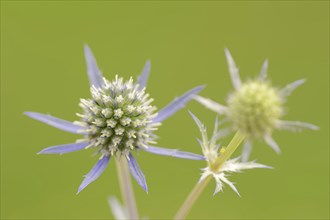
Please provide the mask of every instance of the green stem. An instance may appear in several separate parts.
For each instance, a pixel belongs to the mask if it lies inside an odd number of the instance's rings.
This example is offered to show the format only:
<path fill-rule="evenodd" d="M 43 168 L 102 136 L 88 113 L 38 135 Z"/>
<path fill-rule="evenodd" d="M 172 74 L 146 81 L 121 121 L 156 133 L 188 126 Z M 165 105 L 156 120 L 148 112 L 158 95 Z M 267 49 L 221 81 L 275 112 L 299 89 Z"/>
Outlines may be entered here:
<path fill-rule="evenodd" d="M 138 212 L 136 204 L 132 185 L 129 171 L 126 159 L 124 158 L 116 158 L 117 174 L 118 172 L 119 183 L 121 191 L 125 206 L 126 207 L 128 211 L 129 219 L 138 219 Z"/>
<path fill-rule="evenodd" d="M 220 155 L 212 165 L 211 169 L 216 172 L 220 170 L 221 166 L 225 163 L 226 160 L 228 160 L 238 147 L 243 140 L 245 139 L 245 135 L 243 134 L 239 131 L 238 130 L 226 148 L 224 148 L 220 149 Z"/>
<path fill-rule="evenodd" d="M 189 213 L 192 207 L 199 197 L 208 184 L 212 178 L 212 176 L 210 175 L 207 177 L 202 181 L 197 183 L 186 199 L 185 201 L 175 216 L 174 219 L 178 220 L 181 219 L 185 219 Z M 220 155 L 215 162 L 211 165 L 210 169 L 215 172 L 218 172 L 226 160 L 230 158 L 230 157 L 235 151 L 244 139 L 245 137 L 246 136 L 239 131 L 237 131 L 233 138 L 225 149 L 221 149 L 221 153 Z"/>
<path fill-rule="evenodd" d="M 201 194 L 212 178 L 212 176 L 208 176 L 202 181 L 197 183 L 184 202 L 174 218 L 175 220 L 184 219 L 185 219 L 188 214 L 190 211 L 193 205 L 197 200 Z"/>

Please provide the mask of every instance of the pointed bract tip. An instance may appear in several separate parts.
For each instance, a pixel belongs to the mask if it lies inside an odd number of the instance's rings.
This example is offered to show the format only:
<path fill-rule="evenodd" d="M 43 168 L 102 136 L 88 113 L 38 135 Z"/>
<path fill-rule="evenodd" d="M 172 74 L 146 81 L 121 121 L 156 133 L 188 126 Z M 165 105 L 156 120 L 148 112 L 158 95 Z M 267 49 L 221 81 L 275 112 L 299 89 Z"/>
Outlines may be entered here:
<path fill-rule="evenodd" d="M 294 85 L 295 86 L 294 89 L 300 86 L 306 82 L 308 80 L 304 78 L 302 79 L 297 80 L 292 83 L 288 84 L 290 85 Z"/>
<path fill-rule="evenodd" d="M 262 164 L 260 164 L 258 163 L 259 166 L 254 168 L 258 168 L 271 169 L 276 169 L 274 167 Z M 255 159 L 254 161 L 251 161 L 255 163 Z"/>
<path fill-rule="evenodd" d="M 77 193 L 75 194 L 77 195 L 85 188 L 87 188 L 85 187 L 89 184 L 85 185 L 81 184 L 78 189 Z"/>
<path fill-rule="evenodd" d="M 191 116 L 195 116 L 194 115 L 189 109 L 188 112 Z"/>
<path fill-rule="evenodd" d="M 83 190 L 79 188 L 76 194 L 77 195 Z"/>
<path fill-rule="evenodd" d="M 45 149 L 42 150 L 37 153 L 37 155 L 43 154 L 47 154 L 47 150 L 46 152 Z"/>
<path fill-rule="evenodd" d="M 198 94 L 200 91 L 206 87 L 206 85 L 200 85 L 190 90 L 191 91 L 193 91 L 195 93 L 197 94 L 194 94 L 194 96 Z"/>
<path fill-rule="evenodd" d="M 300 79 L 296 81 L 300 83 L 297 84 L 301 85 L 303 84 L 308 80 L 306 78 L 302 78 L 304 79 Z"/>
<path fill-rule="evenodd" d="M 63 155 L 63 153 L 62 153 L 51 151 L 50 150 L 46 148 L 47 149 L 44 149 L 37 153 L 37 155 L 46 154 L 54 154 Z"/>
<path fill-rule="evenodd" d="M 145 181 L 143 185 L 144 186 L 140 185 L 143 190 L 148 194 L 148 186 L 146 182 Z"/>
<path fill-rule="evenodd" d="M 260 168 L 272 169 L 276 169 L 274 167 L 265 165 L 262 167 Z"/>
<path fill-rule="evenodd" d="M 190 115 L 194 120 L 196 123 L 196 119 L 198 122 L 199 120 L 189 109 L 188 112 Z"/>
<path fill-rule="evenodd" d="M 232 57 L 231 53 L 228 48 L 225 48 L 224 51 L 227 58 L 228 59 L 232 59 Z"/>
<path fill-rule="evenodd" d="M 207 86 L 205 85 L 202 85 L 198 86 L 188 91 L 185 95 L 188 93 L 192 93 L 190 95 L 191 98 L 193 98 L 199 94 L 201 90 L 202 90 Z"/>
<path fill-rule="evenodd" d="M 23 111 L 23 114 L 29 117 L 33 117 L 31 116 L 35 113 L 29 111 L 25 111 L 24 113 Z"/>
<path fill-rule="evenodd" d="M 198 86 L 197 88 L 200 90 L 204 89 L 206 86 L 205 84 Z"/>
<path fill-rule="evenodd" d="M 145 68 L 150 69 L 148 70 L 150 73 L 151 65 L 151 60 L 149 59 L 147 59 L 145 64 Z"/>
<path fill-rule="evenodd" d="M 198 116 L 195 116 L 189 109 L 188 112 L 193 119 L 197 124 L 200 124 L 202 122 L 196 117 Z"/>
<path fill-rule="evenodd" d="M 309 129 L 314 130 L 320 130 L 320 127 L 315 125 L 309 127 L 311 128 Z"/>
<path fill-rule="evenodd" d="M 89 50 L 91 50 L 88 44 L 86 43 L 85 42 L 83 46 L 86 53 L 87 50 L 91 51 Z"/>
<path fill-rule="evenodd" d="M 84 44 L 84 50 L 85 58 L 88 59 L 95 59 L 92 51 L 88 44 Z"/>
<path fill-rule="evenodd" d="M 265 80 L 267 77 L 268 65 L 269 67 L 268 59 L 265 59 L 262 65 L 262 67 L 259 78 L 262 78 L 260 79 Z"/>

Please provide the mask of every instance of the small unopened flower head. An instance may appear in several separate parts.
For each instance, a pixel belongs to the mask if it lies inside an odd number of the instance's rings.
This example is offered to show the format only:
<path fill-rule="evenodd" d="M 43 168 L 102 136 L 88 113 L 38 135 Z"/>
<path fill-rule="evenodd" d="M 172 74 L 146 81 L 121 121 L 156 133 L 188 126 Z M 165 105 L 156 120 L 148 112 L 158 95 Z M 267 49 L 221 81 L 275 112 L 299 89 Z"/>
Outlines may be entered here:
<path fill-rule="evenodd" d="M 283 114 L 283 102 L 281 97 L 277 89 L 273 88 L 269 82 L 263 81 L 254 80 L 244 84 L 237 90 L 230 95 L 228 101 L 228 116 L 233 123 L 234 129 L 239 129 L 243 132 L 248 136 L 255 137 L 259 137 L 266 133 L 270 134 L 275 127 L 277 122 Z"/>
<path fill-rule="evenodd" d="M 234 151 L 228 147 L 220 147 L 221 145 L 217 142 L 221 136 L 221 132 L 218 127 L 218 119 L 216 119 L 214 130 L 211 139 L 208 138 L 207 131 L 205 126 L 195 115 L 190 112 L 190 114 L 196 123 L 201 133 L 202 140 L 198 140 L 202 149 L 202 150 L 207 162 L 207 167 L 203 168 L 201 177 L 199 181 L 204 181 L 208 176 L 212 176 L 216 182 L 216 188 L 213 194 L 216 194 L 221 191 L 223 191 L 223 183 L 226 183 L 233 190 L 239 195 L 240 195 L 234 184 L 227 179 L 228 173 L 239 172 L 246 169 L 263 168 L 271 168 L 271 167 L 251 161 L 247 162 L 241 161 L 241 158 L 229 159 L 231 155 Z"/>
<path fill-rule="evenodd" d="M 113 82 L 103 78 L 105 86 L 98 88 L 93 86 L 91 89 L 92 99 L 81 99 L 80 105 L 83 109 L 84 114 L 78 114 L 81 118 L 81 125 L 87 128 L 89 147 L 101 147 L 102 152 L 111 154 L 112 155 L 118 152 L 125 155 L 131 150 L 134 150 L 137 146 L 142 147 L 147 147 L 150 143 L 154 143 L 154 135 L 152 135 L 152 131 L 157 129 L 160 123 L 150 123 L 156 115 L 155 110 L 157 108 L 151 105 L 153 100 L 149 98 L 149 94 L 145 93 L 145 89 L 140 89 L 138 84 L 134 84 L 132 79 L 125 81 L 117 76 Z"/>

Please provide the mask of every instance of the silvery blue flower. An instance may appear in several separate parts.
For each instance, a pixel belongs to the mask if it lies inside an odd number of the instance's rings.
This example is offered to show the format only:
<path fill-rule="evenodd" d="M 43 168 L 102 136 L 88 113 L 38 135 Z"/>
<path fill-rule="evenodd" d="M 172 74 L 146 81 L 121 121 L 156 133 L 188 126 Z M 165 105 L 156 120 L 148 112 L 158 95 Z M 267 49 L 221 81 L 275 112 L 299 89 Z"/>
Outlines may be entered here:
<path fill-rule="evenodd" d="M 39 152 L 39 154 L 63 154 L 89 148 L 94 148 L 101 155 L 96 164 L 85 177 L 78 190 L 78 193 L 101 175 L 107 166 L 112 156 L 118 159 L 126 159 L 131 173 L 140 186 L 147 192 L 147 184 L 143 173 L 131 152 L 140 150 L 155 154 L 195 160 L 204 160 L 203 156 L 187 152 L 179 151 L 175 149 L 167 149 L 154 146 L 156 137 L 153 133 L 163 121 L 185 106 L 192 97 L 200 92 L 203 86 L 199 86 L 190 90 L 170 103 L 156 113 L 156 107 L 151 104 L 153 100 L 145 90 L 150 70 L 150 63 L 148 60 L 136 84 L 131 78 L 125 82 L 123 78 L 116 76 L 112 82 L 104 78 L 89 47 L 85 45 L 85 56 L 87 64 L 87 68 L 91 89 L 91 98 L 87 99 L 81 99 L 79 104 L 83 110 L 82 114 L 76 114 L 82 119 L 77 122 L 71 122 L 57 118 L 52 116 L 34 112 L 24 112 L 27 116 L 62 130 L 73 133 L 83 135 L 83 138 L 74 143 L 67 144 L 49 147 Z"/>
<path fill-rule="evenodd" d="M 225 116 L 225 121 L 229 121 L 231 123 L 231 127 L 228 131 L 234 131 L 239 130 L 246 135 L 242 156 L 242 161 L 247 161 L 251 152 L 252 144 L 252 140 L 256 138 L 262 138 L 275 152 L 280 153 L 280 149 L 278 145 L 272 137 L 272 133 L 274 129 L 288 130 L 293 131 L 300 131 L 304 129 L 318 130 L 317 126 L 305 122 L 295 121 L 290 121 L 282 120 L 282 117 L 285 113 L 284 103 L 285 103 L 288 96 L 298 87 L 304 83 L 304 79 L 297 80 L 287 85 L 283 88 L 279 89 L 271 85 L 271 83 L 267 78 L 268 60 L 265 61 L 261 69 L 259 76 L 255 79 L 242 83 L 240 78 L 238 69 L 228 49 L 225 49 L 225 53 L 233 86 L 235 91 L 230 94 L 227 100 L 227 107 L 210 99 L 197 95 L 194 99 L 209 109 L 221 115 Z"/>

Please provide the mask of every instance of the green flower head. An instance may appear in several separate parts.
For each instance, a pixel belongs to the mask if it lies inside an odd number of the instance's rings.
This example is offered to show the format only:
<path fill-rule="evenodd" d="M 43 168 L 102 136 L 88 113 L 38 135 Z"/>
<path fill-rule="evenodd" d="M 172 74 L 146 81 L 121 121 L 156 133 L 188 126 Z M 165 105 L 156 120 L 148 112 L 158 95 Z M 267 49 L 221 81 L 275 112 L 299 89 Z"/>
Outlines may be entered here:
<path fill-rule="evenodd" d="M 296 121 L 285 121 L 281 119 L 284 114 L 284 105 L 288 96 L 298 87 L 304 83 L 304 79 L 298 80 L 280 89 L 273 86 L 267 78 L 268 61 L 266 60 L 263 64 L 259 76 L 255 79 L 242 83 L 240 78 L 238 69 L 228 49 L 225 49 L 225 53 L 233 86 L 235 90 L 229 94 L 227 101 L 227 106 L 222 105 L 210 99 L 197 95 L 195 96 L 195 100 L 211 110 L 225 117 L 224 121 L 229 121 L 231 124 L 229 131 L 236 131 L 238 130 L 246 136 L 242 157 L 242 161 L 247 161 L 251 151 L 252 145 L 251 141 L 255 138 L 261 138 L 273 149 L 278 153 L 280 153 L 280 149 L 276 142 L 272 139 L 272 132 L 276 129 L 295 131 L 299 131 L 305 128 L 313 130 L 318 130 L 317 126 L 308 123 Z"/>

